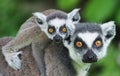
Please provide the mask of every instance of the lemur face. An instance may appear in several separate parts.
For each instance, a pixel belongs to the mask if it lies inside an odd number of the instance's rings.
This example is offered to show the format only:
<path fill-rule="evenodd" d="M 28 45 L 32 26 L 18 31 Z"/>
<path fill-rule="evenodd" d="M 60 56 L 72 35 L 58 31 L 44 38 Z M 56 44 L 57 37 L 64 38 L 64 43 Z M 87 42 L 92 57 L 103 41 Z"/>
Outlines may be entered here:
<path fill-rule="evenodd" d="M 73 30 L 75 28 L 73 24 L 78 23 L 79 19 L 80 21 L 80 16 L 78 12 L 79 12 L 79 9 L 74 9 L 72 12 L 68 13 L 69 14 L 59 11 L 57 11 L 47 16 L 46 16 L 41 13 L 36 12 L 38 13 L 34 13 L 34 14 L 36 17 L 36 21 L 40 27 L 43 32 L 45 32 L 45 33 L 48 37 L 49 38 L 52 40 L 54 40 L 56 42 L 60 42 L 64 39 L 69 35 L 72 34 L 71 30 Z"/>
<path fill-rule="evenodd" d="M 97 62 L 97 61 L 105 56 L 107 51 L 107 48 L 113 38 L 114 38 L 115 34 L 115 26 L 114 22 L 110 21 L 112 22 L 109 22 L 104 24 L 100 24 L 102 25 L 96 24 L 84 23 L 76 24 L 76 29 L 74 33 L 71 38 L 71 42 L 65 41 L 64 42 L 65 47 L 67 47 L 69 51 L 70 55 L 70 56 L 75 62 L 79 63 L 81 62 L 86 63 L 90 63 Z"/>
<path fill-rule="evenodd" d="M 69 33 L 66 25 L 66 21 L 67 20 L 63 19 L 56 18 L 48 22 L 48 29 L 46 30 L 47 32 L 46 33 L 49 38 L 56 41 L 57 42 L 59 42 L 63 40 L 67 35 Z"/>

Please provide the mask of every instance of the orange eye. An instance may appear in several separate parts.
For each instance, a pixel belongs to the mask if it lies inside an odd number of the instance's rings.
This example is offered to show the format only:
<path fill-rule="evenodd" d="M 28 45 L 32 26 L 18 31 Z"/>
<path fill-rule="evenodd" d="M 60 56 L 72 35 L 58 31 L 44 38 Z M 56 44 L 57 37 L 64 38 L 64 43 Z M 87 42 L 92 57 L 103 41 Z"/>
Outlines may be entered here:
<path fill-rule="evenodd" d="M 102 45 L 102 42 L 98 40 L 98 41 L 95 42 L 95 44 L 98 48 L 99 47 Z"/>
<path fill-rule="evenodd" d="M 62 29 L 62 33 L 63 31 L 65 33 L 67 30 L 64 26 Z"/>
<path fill-rule="evenodd" d="M 47 30 L 51 33 L 53 33 L 55 31 L 51 28 L 50 28 Z"/>
<path fill-rule="evenodd" d="M 77 43 L 76 41 L 76 46 L 78 47 L 82 47 L 83 43 L 82 45 L 82 42 L 78 41 Z"/>

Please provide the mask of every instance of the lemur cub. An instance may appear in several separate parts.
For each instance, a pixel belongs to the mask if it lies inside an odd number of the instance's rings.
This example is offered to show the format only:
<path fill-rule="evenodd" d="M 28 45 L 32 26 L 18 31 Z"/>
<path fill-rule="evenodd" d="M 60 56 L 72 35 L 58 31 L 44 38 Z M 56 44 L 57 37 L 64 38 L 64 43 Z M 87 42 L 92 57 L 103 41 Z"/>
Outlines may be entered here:
<path fill-rule="evenodd" d="M 106 55 L 107 49 L 111 41 L 114 37 L 116 33 L 115 25 L 113 21 L 112 21 L 102 24 L 84 23 L 80 23 L 76 24 L 75 25 L 76 28 L 74 33 L 71 37 L 70 40 L 71 42 L 65 40 L 63 43 L 64 43 L 64 46 L 68 48 L 70 56 L 72 60 L 72 65 L 73 63 L 75 70 L 76 68 L 77 76 L 86 76 L 88 70 L 89 70 L 91 63 L 97 62 L 97 61 L 101 59 Z"/>
<path fill-rule="evenodd" d="M 60 42 L 66 38 L 73 33 L 74 28 L 75 28 L 73 24 L 78 23 L 80 19 L 80 17 L 79 12 L 78 14 L 79 9 L 76 9 L 74 10 L 70 13 L 66 15 L 66 14 L 62 12 L 61 14 L 59 11 L 58 11 L 49 15 L 49 16 L 42 15 L 42 14 L 38 12 L 34 13 L 34 14 L 37 18 L 38 24 L 40 28 L 43 28 L 41 30 L 45 32 L 45 33 L 48 37 L 49 38 L 52 40 L 54 40 L 54 41 L 59 43 Z"/>
<path fill-rule="evenodd" d="M 46 46 L 49 45 L 50 39 L 52 40 L 56 40 L 54 41 L 59 42 L 66 38 L 69 34 L 73 34 L 70 31 L 74 29 L 73 24 L 79 22 L 80 18 L 79 11 L 79 9 L 75 9 L 69 13 L 68 14 L 62 11 L 58 10 L 53 10 L 47 10 L 43 12 L 36 12 L 32 14 L 34 15 L 30 18 L 23 24 L 22 25 L 15 38 L 4 46 L 2 48 L 2 52 L 5 57 L 5 59 L 10 67 L 11 67 L 16 70 L 21 68 L 21 64 L 22 62 L 18 56 L 18 55 L 22 53 L 22 51 L 18 51 L 22 48 L 31 44 L 32 44 L 32 48 L 33 58 L 34 56 L 36 63 L 37 61 L 38 69 L 40 70 L 41 74 L 41 76 L 46 76 L 45 70 L 44 57 L 44 51 L 43 51 Z"/>

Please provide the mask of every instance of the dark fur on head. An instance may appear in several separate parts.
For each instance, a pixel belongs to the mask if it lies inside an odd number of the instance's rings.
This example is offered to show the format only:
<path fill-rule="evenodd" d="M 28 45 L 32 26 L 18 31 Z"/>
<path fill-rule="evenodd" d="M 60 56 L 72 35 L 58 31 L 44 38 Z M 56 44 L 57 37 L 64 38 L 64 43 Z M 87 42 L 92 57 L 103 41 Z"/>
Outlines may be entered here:
<path fill-rule="evenodd" d="M 54 12 L 48 16 L 47 17 L 47 22 L 51 20 L 56 18 L 57 17 L 61 19 L 67 19 L 67 13 L 61 11 L 58 11 Z"/>
<path fill-rule="evenodd" d="M 75 24 L 76 28 L 75 33 L 80 32 L 87 32 L 85 31 L 91 32 L 95 32 L 102 33 L 101 26 L 100 28 L 99 24 L 93 23 L 79 23 Z"/>

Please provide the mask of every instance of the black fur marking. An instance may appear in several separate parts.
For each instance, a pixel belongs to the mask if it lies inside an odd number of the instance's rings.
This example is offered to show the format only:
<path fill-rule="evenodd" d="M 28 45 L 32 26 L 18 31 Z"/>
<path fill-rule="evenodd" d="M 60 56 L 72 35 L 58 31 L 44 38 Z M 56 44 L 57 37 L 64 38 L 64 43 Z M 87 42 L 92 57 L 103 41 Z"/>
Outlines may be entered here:
<path fill-rule="evenodd" d="M 79 19 L 79 13 L 76 14 L 78 15 L 76 15 L 71 19 L 74 21 L 78 21 Z"/>
<path fill-rule="evenodd" d="M 81 38 L 77 37 L 76 37 L 74 41 L 74 47 L 80 50 L 82 50 L 88 48 L 86 44 Z M 78 42 L 78 41 L 82 42 L 82 47 L 78 47 L 76 46 L 76 42 Z"/>
<path fill-rule="evenodd" d="M 63 39 L 62 38 L 59 34 L 56 34 L 53 38 L 53 42 L 54 40 L 57 44 L 58 43 L 62 42 Z"/>
<path fill-rule="evenodd" d="M 43 21 L 41 19 L 37 18 L 36 19 L 39 24 L 43 24 Z"/>
<path fill-rule="evenodd" d="M 96 54 L 94 54 L 94 53 L 90 48 L 85 55 L 83 57 L 82 61 L 85 63 L 90 63 L 97 62 L 98 59 L 97 58 Z"/>
<path fill-rule="evenodd" d="M 53 19 L 58 18 L 63 19 L 67 19 L 67 14 L 65 12 L 59 11 L 57 11 L 47 16 L 47 22 Z"/>
<path fill-rule="evenodd" d="M 69 45 L 71 42 L 70 37 L 71 39 L 71 35 L 70 35 L 64 39 L 69 42 L 68 43 Z"/>
<path fill-rule="evenodd" d="M 86 32 L 88 32 L 86 31 L 91 32 L 97 32 L 101 34 L 102 34 L 102 30 L 99 24 L 91 23 L 79 23 L 75 24 L 75 26 L 76 28 L 75 33 L 79 32 L 83 32 L 81 33 Z"/>
<path fill-rule="evenodd" d="M 59 32 L 62 33 L 67 33 L 67 29 L 65 25 L 64 25 L 60 27 Z M 66 31 L 64 32 L 61 30 L 64 28 L 66 28 Z"/>
<path fill-rule="evenodd" d="M 72 60 L 69 55 L 68 49 L 65 47 L 64 46 L 63 44 L 62 46 L 58 47 L 58 50 L 57 51 L 59 54 L 58 53 L 59 57 L 58 57 L 60 61 L 61 59 L 62 64 L 63 64 L 67 67 L 71 74 L 70 76 L 76 76 L 76 72 L 75 69 L 72 64 Z"/>
<path fill-rule="evenodd" d="M 101 37 L 99 36 L 98 36 L 93 43 L 92 47 L 98 49 L 99 49 L 103 46 L 103 42 Z M 95 45 L 95 42 L 98 40 L 102 42 L 102 45 L 98 47 Z"/>
<path fill-rule="evenodd" d="M 106 36 L 104 36 L 108 39 L 111 38 L 114 34 L 113 35 L 113 31 L 108 31 Z"/>
<path fill-rule="evenodd" d="M 50 25 L 48 27 L 48 32 L 51 34 L 55 33 L 56 31 L 55 27 Z M 49 29 L 53 29 L 53 32 L 49 32 Z"/>

